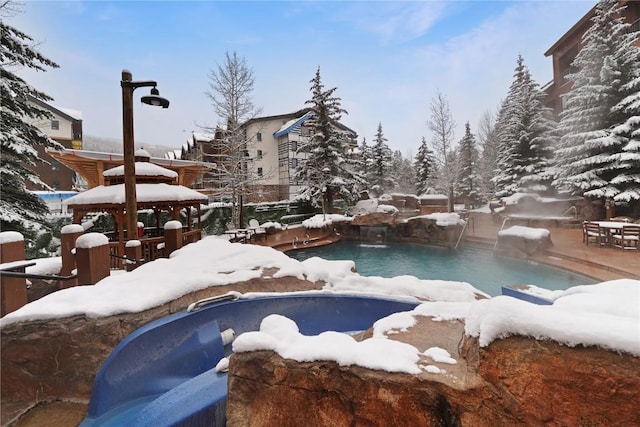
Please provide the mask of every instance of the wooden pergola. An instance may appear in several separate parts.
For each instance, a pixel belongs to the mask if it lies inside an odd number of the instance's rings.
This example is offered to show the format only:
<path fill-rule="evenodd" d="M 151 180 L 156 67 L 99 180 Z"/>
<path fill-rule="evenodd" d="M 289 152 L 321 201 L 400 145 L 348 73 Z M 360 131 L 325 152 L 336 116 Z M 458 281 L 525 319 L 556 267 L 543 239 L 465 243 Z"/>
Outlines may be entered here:
<path fill-rule="evenodd" d="M 201 205 L 207 203 L 207 196 L 177 183 L 178 176 L 176 172 L 149 162 L 148 157 L 136 156 L 136 192 L 137 210 L 153 210 L 155 218 L 155 229 L 143 229 L 144 233 L 138 233 L 138 238 L 144 246 L 145 261 L 161 256 L 162 251 L 157 250 L 158 245 L 163 242 L 163 225 L 160 217 L 162 212 L 168 212 L 172 220 L 180 220 L 180 212 L 186 208 L 187 223 L 184 227 L 183 239 L 188 243 L 201 239 Z M 125 232 L 127 222 L 126 213 L 126 198 L 124 180 L 124 166 L 117 166 L 102 173 L 105 185 L 99 185 L 70 198 L 65 202 L 68 208 L 73 210 L 73 223 L 79 224 L 86 215 L 94 213 L 107 213 L 113 217 L 116 228 L 112 236 L 111 253 L 117 257 L 124 256 L 126 243 Z M 196 212 L 197 226 L 194 228 L 193 208 Z"/>
<path fill-rule="evenodd" d="M 77 173 L 86 179 L 89 189 L 105 184 L 103 173 L 108 170 L 124 164 L 124 158 L 122 154 L 118 154 L 68 149 L 62 150 L 48 150 L 47 153 L 56 160 Z M 150 157 L 149 162 L 178 173 L 177 184 L 187 187 L 191 187 L 199 178 L 216 166 L 216 165 L 184 160 L 176 160 Z"/>

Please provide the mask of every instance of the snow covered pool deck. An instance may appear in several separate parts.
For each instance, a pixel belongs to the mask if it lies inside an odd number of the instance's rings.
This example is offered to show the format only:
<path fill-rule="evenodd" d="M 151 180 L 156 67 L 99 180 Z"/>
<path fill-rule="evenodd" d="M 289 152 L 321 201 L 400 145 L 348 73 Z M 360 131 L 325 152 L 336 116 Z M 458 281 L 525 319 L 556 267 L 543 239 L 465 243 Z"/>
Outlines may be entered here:
<path fill-rule="evenodd" d="M 533 256 L 531 260 L 578 273 L 601 281 L 605 281 L 626 278 L 640 279 L 640 258 L 635 251 L 622 251 L 611 248 L 602 248 L 585 245 L 582 240 L 582 230 L 577 228 L 555 227 L 548 227 L 553 245 L 543 253 Z M 473 212 L 473 227 L 469 227 L 465 239 L 470 242 L 493 245 L 501 227 L 502 223 L 494 223 L 490 214 Z"/>

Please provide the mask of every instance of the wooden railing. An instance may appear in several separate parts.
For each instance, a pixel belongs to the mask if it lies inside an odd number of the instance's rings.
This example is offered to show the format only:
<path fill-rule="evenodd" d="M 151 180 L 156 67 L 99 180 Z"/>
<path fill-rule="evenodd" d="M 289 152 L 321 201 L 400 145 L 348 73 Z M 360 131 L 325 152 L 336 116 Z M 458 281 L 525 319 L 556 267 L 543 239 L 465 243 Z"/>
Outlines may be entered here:
<path fill-rule="evenodd" d="M 124 259 L 121 257 L 124 257 L 124 253 L 120 253 L 120 243 L 116 241 L 110 241 L 109 243 L 110 265 L 110 269 L 114 269 L 116 270 L 120 269 L 124 269 Z"/>
<path fill-rule="evenodd" d="M 185 245 L 199 241 L 202 237 L 202 230 L 200 229 L 196 229 L 191 231 L 183 232 L 183 245 Z"/>
<path fill-rule="evenodd" d="M 154 237 L 152 238 L 146 238 L 140 240 L 142 248 L 142 257 L 145 263 L 159 258 L 165 257 L 165 253 L 164 246 L 165 241 L 164 237 Z"/>

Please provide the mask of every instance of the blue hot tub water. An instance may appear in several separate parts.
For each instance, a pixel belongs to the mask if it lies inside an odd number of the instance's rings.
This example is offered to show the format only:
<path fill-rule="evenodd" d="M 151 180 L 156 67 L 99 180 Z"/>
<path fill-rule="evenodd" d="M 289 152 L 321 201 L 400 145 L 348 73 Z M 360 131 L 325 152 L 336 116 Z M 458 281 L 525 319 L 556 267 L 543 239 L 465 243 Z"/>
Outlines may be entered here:
<path fill-rule="evenodd" d="M 596 283 L 593 279 L 553 267 L 529 261 L 495 256 L 492 251 L 479 246 L 465 245 L 456 250 L 409 243 L 375 245 L 377 244 L 361 244 L 357 242 L 340 242 L 332 245 L 287 252 L 290 257 L 301 260 L 316 256 L 331 260 L 354 260 L 358 274 L 365 276 L 379 276 L 389 278 L 402 275 L 410 275 L 422 279 L 452 280 L 466 282 L 492 296 L 501 295 L 501 286 L 518 285 L 532 285 L 551 290 L 563 290 L 573 286 Z"/>

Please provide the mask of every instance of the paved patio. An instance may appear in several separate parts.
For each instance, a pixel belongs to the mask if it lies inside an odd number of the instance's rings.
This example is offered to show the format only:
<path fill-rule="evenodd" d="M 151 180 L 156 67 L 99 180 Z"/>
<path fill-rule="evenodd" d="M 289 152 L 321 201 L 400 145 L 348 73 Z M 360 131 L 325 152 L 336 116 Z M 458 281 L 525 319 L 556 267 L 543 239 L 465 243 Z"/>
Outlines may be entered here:
<path fill-rule="evenodd" d="M 587 246 L 582 241 L 582 228 L 552 227 L 541 225 L 534 227 L 547 228 L 550 232 L 554 246 L 546 252 L 535 257 L 537 261 L 553 265 L 579 273 L 603 281 L 624 278 L 640 279 L 640 250 L 624 250 L 608 247 L 599 247 L 593 244 Z M 502 224 L 493 222 L 490 214 L 473 212 L 466 238 L 471 241 L 477 241 L 489 243 L 494 243 Z"/>

